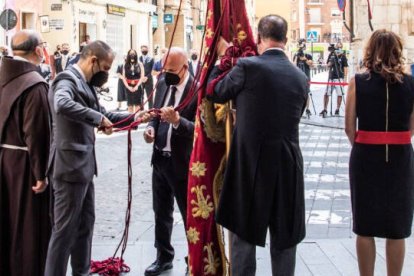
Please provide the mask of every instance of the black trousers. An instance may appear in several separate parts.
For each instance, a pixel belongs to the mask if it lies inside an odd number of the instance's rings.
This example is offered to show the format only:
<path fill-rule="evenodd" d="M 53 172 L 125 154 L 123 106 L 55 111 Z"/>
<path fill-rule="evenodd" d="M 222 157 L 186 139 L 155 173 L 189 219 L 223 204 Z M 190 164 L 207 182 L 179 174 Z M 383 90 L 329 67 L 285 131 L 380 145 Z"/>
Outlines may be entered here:
<path fill-rule="evenodd" d="M 231 241 L 230 239 L 231 247 L 231 275 L 236 276 L 256 276 L 256 246 L 245 241 L 239 237 L 235 233 L 231 233 Z M 274 245 L 271 233 L 270 246 L 272 273 L 273 276 L 294 276 L 295 272 L 296 258 L 296 246 L 285 249 L 277 249 Z"/>
<path fill-rule="evenodd" d="M 148 99 L 148 104 L 150 110 L 153 106 L 153 102 L 154 96 L 153 94 L 151 98 L 149 98 L 149 97 L 153 90 L 153 80 L 151 74 L 148 78 L 147 82 L 143 83 L 142 85 L 145 91 L 145 93 Z"/>
<path fill-rule="evenodd" d="M 69 255 L 71 259 L 72 275 L 77 276 L 85 276 L 89 275 L 93 229 L 95 220 L 95 210 L 94 187 L 93 182 L 87 183 L 71 183 L 55 179 L 53 180 L 54 198 L 54 208 L 53 212 L 54 216 L 53 227 L 47 255 L 45 276 L 61 276 L 66 275 Z"/>
<path fill-rule="evenodd" d="M 171 236 L 173 225 L 174 198 L 176 199 L 185 227 L 186 225 L 187 193 L 187 170 L 183 171 L 177 170 L 171 157 L 164 156 L 159 152 L 155 150 L 153 158 L 153 174 L 152 179 L 153 201 L 153 208 L 155 215 L 155 246 L 157 249 L 157 259 L 166 262 L 172 261 L 174 257 L 174 249 L 171 243 Z"/>

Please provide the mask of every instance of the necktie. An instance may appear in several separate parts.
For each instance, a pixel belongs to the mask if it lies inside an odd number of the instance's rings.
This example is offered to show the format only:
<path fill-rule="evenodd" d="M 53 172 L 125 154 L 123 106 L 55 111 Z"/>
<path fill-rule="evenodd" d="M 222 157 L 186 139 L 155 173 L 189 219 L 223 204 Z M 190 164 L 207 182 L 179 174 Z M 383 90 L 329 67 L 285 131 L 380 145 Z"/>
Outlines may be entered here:
<path fill-rule="evenodd" d="M 159 125 L 157 133 L 156 132 L 155 143 L 156 147 L 160 150 L 164 149 L 167 143 L 168 135 L 168 131 L 171 125 L 167 122 L 160 122 Z M 165 106 L 170 106 L 174 107 L 175 105 L 175 96 L 177 89 L 174 85 L 169 89 L 170 91 L 170 98 L 167 105 Z"/>

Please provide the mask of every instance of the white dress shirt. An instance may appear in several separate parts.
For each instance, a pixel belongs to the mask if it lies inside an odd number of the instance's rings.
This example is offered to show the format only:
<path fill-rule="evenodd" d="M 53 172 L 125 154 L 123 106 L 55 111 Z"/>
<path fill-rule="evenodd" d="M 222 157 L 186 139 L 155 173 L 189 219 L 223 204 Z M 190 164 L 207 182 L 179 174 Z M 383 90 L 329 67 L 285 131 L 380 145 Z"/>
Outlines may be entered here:
<path fill-rule="evenodd" d="M 177 90 L 175 94 L 175 103 L 174 107 L 178 106 L 180 102 L 186 86 L 188 82 L 190 76 L 189 72 L 186 72 L 186 75 L 184 80 L 181 84 L 176 86 Z M 171 142 L 172 128 L 172 124 L 170 124 L 167 136 L 166 146 L 161 150 L 164 151 L 170 152 L 171 150 Z M 164 107 L 168 104 L 171 94 L 171 86 L 163 105 Z"/>
<path fill-rule="evenodd" d="M 194 61 L 192 59 L 191 64 L 193 71 L 195 77 L 197 74 L 197 73 L 199 62 L 198 60 Z"/>

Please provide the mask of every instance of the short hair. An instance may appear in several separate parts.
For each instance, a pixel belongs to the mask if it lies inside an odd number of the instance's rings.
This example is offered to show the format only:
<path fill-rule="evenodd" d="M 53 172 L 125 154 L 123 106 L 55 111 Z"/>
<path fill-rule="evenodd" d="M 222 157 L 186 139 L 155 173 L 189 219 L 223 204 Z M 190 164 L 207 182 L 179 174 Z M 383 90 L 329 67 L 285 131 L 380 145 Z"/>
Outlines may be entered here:
<path fill-rule="evenodd" d="M 84 46 L 81 53 L 81 59 L 86 59 L 87 57 L 95 55 L 98 59 L 105 59 L 109 57 L 110 56 L 115 56 L 114 52 L 108 44 L 100 40 L 96 40 Z"/>
<path fill-rule="evenodd" d="M 27 32 L 27 39 L 23 42 L 17 45 L 15 44 L 14 39 L 12 39 L 11 44 L 12 51 L 21 51 L 29 53 L 34 52 L 36 48 L 41 42 L 39 37 L 37 33 L 33 32 Z"/>
<path fill-rule="evenodd" d="M 287 21 L 282 17 L 278 15 L 274 15 L 272 14 L 264 17 L 259 21 L 258 28 L 258 32 L 259 36 L 263 39 L 270 39 L 275 41 L 280 42 L 284 41 L 287 37 L 288 25 Z"/>

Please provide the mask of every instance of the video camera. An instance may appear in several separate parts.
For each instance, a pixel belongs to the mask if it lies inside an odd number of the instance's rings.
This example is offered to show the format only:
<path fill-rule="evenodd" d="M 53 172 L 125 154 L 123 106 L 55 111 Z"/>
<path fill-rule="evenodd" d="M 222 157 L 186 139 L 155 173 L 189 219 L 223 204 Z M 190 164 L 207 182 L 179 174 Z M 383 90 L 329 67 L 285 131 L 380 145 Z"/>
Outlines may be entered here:
<path fill-rule="evenodd" d="M 298 44 L 297 56 L 299 57 L 303 57 L 304 55 L 304 51 L 306 48 L 306 40 L 304 39 L 299 39 Z"/>
<path fill-rule="evenodd" d="M 333 43 L 329 44 L 328 51 L 332 53 L 336 51 L 337 50 L 339 49 L 335 47 L 335 44 L 331 44 Z"/>

